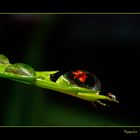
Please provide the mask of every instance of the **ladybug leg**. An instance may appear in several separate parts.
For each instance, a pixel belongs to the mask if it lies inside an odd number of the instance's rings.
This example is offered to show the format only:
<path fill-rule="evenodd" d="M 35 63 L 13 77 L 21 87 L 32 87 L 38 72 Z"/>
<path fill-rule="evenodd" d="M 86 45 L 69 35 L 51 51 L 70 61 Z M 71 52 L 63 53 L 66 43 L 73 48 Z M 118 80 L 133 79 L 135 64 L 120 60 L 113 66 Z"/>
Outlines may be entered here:
<path fill-rule="evenodd" d="M 101 104 L 99 105 L 110 107 L 110 106 L 106 104 L 101 102 L 101 101 L 98 100 L 97 103 Z M 97 108 L 97 105 L 93 102 L 92 101 L 92 105 Z"/>
<path fill-rule="evenodd" d="M 110 106 L 98 100 L 97 103 L 99 103 L 101 105 L 106 106 Z"/>
<path fill-rule="evenodd" d="M 102 105 L 105 106 L 106 106 L 106 104 L 101 102 L 101 101 L 98 100 L 97 102 Z"/>
<path fill-rule="evenodd" d="M 96 104 L 93 102 L 92 101 L 92 105 L 97 108 Z"/>

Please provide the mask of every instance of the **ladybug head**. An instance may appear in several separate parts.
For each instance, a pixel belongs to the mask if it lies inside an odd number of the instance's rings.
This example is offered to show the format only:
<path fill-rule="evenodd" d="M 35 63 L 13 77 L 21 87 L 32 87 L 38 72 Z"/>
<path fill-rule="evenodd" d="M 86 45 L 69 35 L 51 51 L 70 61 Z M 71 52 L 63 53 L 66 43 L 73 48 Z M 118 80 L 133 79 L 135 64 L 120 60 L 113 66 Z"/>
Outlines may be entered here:
<path fill-rule="evenodd" d="M 118 103 L 120 102 L 116 100 L 116 96 L 114 95 L 110 92 L 106 94 L 108 95 L 107 96 L 111 99 L 113 100 L 111 101 L 114 101 Z"/>
<path fill-rule="evenodd" d="M 116 96 L 114 95 L 110 92 L 106 94 L 108 95 L 107 96 L 112 99 L 115 100 L 116 100 Z"/>

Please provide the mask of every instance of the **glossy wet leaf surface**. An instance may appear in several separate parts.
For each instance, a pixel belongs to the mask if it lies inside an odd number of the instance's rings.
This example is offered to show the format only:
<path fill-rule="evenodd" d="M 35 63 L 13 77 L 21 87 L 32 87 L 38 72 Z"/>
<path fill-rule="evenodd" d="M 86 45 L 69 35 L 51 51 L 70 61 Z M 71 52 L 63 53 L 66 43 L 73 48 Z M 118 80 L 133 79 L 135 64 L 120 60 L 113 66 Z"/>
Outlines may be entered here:
<path fill-rule="evenodd" d="M 18 75 L 30 77 L 35 77 L 36 75 L 36 74 L 33 68 L 30 66 L 26 64 L 20 63 L 14 63 L 16 64 L 12 64 L 7 67 L 5 71 L 7 73 L 17 74 Z"/>
<path fill-rule="evenodd" d="M 5 55 L 1 54 L 0 55 L 0 64 L 9 64 L 9 60 L 8 59 Z"/>

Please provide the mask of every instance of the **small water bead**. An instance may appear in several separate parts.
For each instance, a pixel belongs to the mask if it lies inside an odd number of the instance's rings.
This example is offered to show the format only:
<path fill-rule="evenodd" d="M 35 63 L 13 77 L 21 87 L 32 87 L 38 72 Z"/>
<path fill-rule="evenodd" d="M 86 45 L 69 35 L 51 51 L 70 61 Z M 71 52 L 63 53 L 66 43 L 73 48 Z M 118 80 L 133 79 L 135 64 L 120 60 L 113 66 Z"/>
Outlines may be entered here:
<path fill-rule="evenodd" d="M 101 89 L 101 84 L 98 78 L 94 75 L 87 71 L 83 70 L 75 70 L 77 71 L 73 71 L 67 72 L 67 73 L 63 75 L 71 84 L 76 85 L 80 87 L 88 88 L 89 89 L 96 90 L 100 91 Z"/>
<path fill-rule="evenodd" d="M 9 60 L 8 59 L 5 55 L 1 54 L 0 55 L 0 64 L 9 64 Z"/>
<path fill-rule="evenodd" d="M 7 67 L 5 71 L 5 72 L 10 73 L 11 73 L 24 76 L 31 77 L 35 77 L 36 75 L 36 73 L 32 67 L 26 64 L 22 63 L 14 63 L 16 64 L 12 64 Z"/>

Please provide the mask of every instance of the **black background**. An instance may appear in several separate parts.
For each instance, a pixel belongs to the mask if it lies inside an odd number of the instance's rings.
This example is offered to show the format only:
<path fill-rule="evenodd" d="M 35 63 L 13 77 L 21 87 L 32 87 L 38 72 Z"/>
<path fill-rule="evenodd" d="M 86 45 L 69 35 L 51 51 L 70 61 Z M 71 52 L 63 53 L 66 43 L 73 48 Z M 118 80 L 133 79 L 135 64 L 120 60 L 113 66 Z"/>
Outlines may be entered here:
<path fill-rule="evenodd" d="M 131 2 L 127 0 L 105 0 L 107 1 L 101 0 L 69 0 L 65 1 L 61 0 L 57 1 L 56 0 L 46 1 L 41 0 L 39 1 L 35 0 L 37 1 L 29 0 L 30 1 L 24 0 L 19 1 L 17 0 L 10 1 L 5 0 L 0 2 L 0 12 L 7 12 L 5 13 L 14 12 L 23 12 L 27 13 L 32 12 L 50 12 L 54 13 L 63 12 L 138 12 L 140 11 L 139 8 L 140 4 L 134 1 L 132 2 L 131 0 Z"/>

